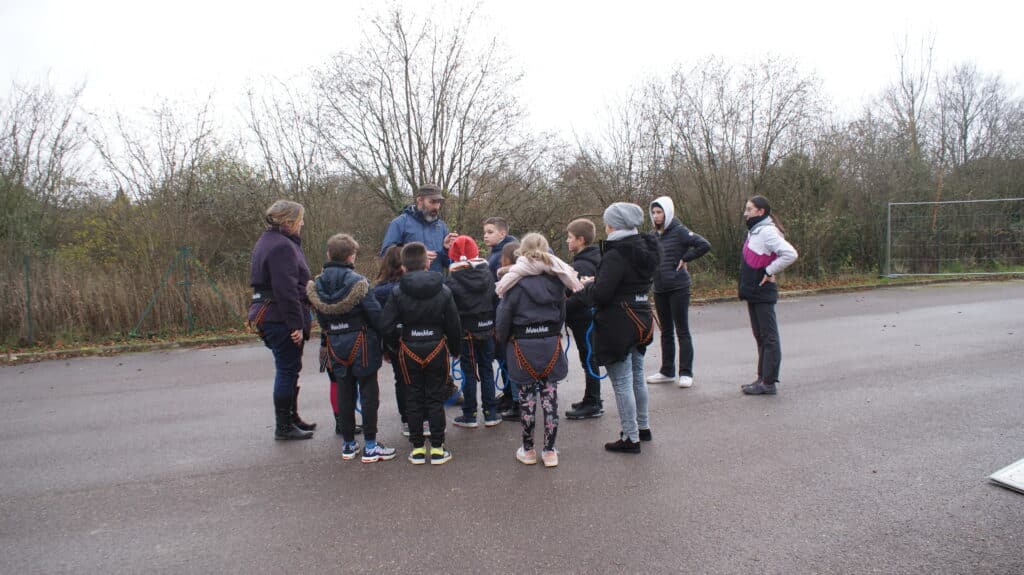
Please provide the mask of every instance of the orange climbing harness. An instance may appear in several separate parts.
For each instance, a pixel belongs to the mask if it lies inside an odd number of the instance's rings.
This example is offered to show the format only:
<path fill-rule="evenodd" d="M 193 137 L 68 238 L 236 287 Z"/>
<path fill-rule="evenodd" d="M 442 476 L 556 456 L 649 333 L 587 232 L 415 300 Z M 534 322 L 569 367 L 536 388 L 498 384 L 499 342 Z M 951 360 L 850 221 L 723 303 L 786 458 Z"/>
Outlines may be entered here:
<path fill-rule="evenodd" d="M 446 338 L 442 337 L 435 347 L 427 356 L 422 358 L 406 345 L 404 338 L 400 339 L 399 362 L 406 384 L 411 382 L 406 361 L 407 357 L 411 359 L 423 369 L 433 361 L 442 351 L 446 351 Z"/>
<path fill-rule="evenodd" d="M 650 326 L 646 326 L 636 313 L 626 302 L 622 302 L 623 307 L 637 329 L 638 339 L 638 345 L 645 346 L 649 344 L 653 341 L 654 327 L 657 322 L 656 314 L 651 311 L 653 320 Z"/>

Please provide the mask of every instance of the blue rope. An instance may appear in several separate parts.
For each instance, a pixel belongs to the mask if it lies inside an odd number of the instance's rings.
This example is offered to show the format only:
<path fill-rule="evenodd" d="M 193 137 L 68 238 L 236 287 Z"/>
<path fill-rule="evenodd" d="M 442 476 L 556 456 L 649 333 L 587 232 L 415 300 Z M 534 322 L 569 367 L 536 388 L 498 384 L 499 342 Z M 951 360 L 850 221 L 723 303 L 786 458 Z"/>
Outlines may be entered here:
<path fill-rule="evenodd" d="M 458 382 L 458 390 L 449 398 L 445 401 L 445 405 L 449 407 L 456 403 L 460 393 L 464 394 L 465 392 L 464 388 L 466 379 L 465 374 L 462 368 L 460 358 L 453 358 L 451 365 L 451 374 L 453 381 Z"/>
<path fill-rule="evenodd" d="M 502 359 L 498 357 L 497 361 L 498 365 L 498 369 L 495 373 L 494 377 L 496 393 L 498 391 L 504 392 L 509 386 L 510 381 L 506 362 Z M 501 383 L 498 383 L 500 379 Z"/>
<path fill-rule="evenodd" d="M 592 370 L 591 364 L 591 360 L 593 352 L 591 341 L 591 337 L 594 327 L 594 320 L 591 321 L 585 333 L 586 355 L 586 363 L 585 367 L 589 375 L 599 380 L 609 377 L 607 373 L 603 376 L 596 373 Z"/>

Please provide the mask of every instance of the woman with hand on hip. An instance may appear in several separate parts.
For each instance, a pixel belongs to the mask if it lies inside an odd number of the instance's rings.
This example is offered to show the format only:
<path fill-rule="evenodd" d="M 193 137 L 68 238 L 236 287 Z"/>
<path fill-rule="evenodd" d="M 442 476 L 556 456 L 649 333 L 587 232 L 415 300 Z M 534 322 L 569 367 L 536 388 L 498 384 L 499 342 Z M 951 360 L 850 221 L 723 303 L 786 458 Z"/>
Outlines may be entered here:
<path fill-rule="evenodd" d="M 768 200 L 762 196 L 754 196 L 746 202 L 743 215 L 749 230 L 742 251 L 742 260 L 738 285 L 739 298 L 746 301 L 752 330 L 758 349 L 757 379 L 752 383 L 741 386 L 742 392 L 748 395 L 776 395 L 781 361 L 781 347 L 775 310 L 778 294 L 775 276 L 795 261 L 798 256 L 797 251 L 785 240 L 780 222 L 773 216 Z"/>
<path fill-rule="evenodd" d="M 659 264 L 655 273 L 653 287 L 656 311 L 661 328 L 661 367 L 659 372 L 647 377 L 648 384 L 675 383 L 684 388 L 692 387 L 693 381 L 693 345 L 688 323 L 691 279 L 686 264 L 706 254 L 712 247 L 707 240 L 689 229 L 674 215 L 674 204 L 671 198 L 663 196 L 650 203 L 650 214 L 661 249 Z M 675 363 L 677 338 L 679 350 L 678 380 Z"/>

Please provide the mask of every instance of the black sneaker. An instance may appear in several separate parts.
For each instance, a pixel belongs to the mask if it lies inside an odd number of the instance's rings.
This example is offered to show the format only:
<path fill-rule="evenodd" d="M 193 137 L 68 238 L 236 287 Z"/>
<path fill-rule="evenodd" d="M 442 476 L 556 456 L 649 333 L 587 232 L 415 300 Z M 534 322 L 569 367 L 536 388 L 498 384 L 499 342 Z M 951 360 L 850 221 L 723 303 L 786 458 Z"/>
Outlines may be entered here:
<path fill-rule="evenodd" d="M 604 413 L 604 409 L 599 405 L 595 404 L 581 403 L 577 407 L 575 403 L 572 410 L 567 411 L 565 415 L 568 420 L 578 420 L 590 418 L 596 418 L 601 417 Z"/>
<path fill-rule="evenodd" d="M 775 384 L 766 384 L 760 381 L 741 386 L 742 392 L 747 395 L 776 395 L 777 392 Z"/>
<path fill-rule="evenodd" d="M 637 454 L 641 453 L 641 446 L 639 442 L 633 442 L 626 438 L 621 438 L 614 442 L 604 444 L 607 451 L 624 453 Z"/>
<path fill-rule="evenodd" d="M 582 401 L 578 402 L 575 402 L 570 405 L 571 409 L 574 410 L 578 409 L 582 406 L 586 404 L 586 402 Z"/>
<path fill-rule="evenodd" d="M 520 407 L 516 406 L 505 411 L 503 411 L 499 414 L 503 420 L 510 421 L 519 421 L 521 418 Z"/>
<path fill-rule="evenodd" d="M 650 429 L 639 429 L 639 441 L 652 441 L 652 433 Z"/>
<path fill-rule="evenodd" d="M 506 411 L 514 407 L 515 403 L 509 394 L 502 394 L 498 399 L 496 408 L 499 413 Z"/>

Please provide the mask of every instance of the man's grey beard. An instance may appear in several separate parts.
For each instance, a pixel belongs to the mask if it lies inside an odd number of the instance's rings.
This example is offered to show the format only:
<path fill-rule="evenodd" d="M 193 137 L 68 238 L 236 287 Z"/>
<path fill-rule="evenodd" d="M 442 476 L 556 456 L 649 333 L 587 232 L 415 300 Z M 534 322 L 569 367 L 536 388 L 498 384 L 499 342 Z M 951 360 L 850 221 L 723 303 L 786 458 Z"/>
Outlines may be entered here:
<path fill-rule="evenodd" d="M 427 211 L 421 211 L 422 216 L 425 221 L 429 223 L 432 223 L 438 220 L 439 216 L 435 211 L 435 213 L 431 213 Z"/>

